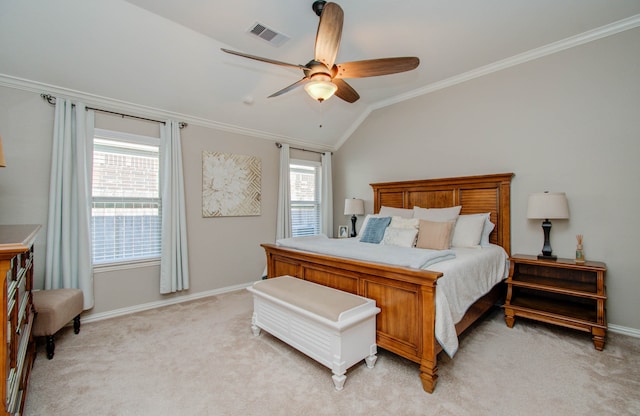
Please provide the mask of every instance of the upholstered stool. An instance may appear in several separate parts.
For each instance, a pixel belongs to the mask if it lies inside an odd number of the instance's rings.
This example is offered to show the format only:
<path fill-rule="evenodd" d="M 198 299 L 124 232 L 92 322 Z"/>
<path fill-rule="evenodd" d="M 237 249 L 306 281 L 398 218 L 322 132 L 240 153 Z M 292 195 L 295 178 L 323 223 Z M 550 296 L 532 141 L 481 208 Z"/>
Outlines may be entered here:
<path fill-rule="evenodd" d="M 46 349 L 48 359 L 53 359 L 55 347 L 53 335 L 73 319 L 74 323 L 74 332 L 78 335 L 80 328 L 80 315 L 83 309 L 83 292 L 78 289 L 53 289 L 51 290 L 45 290 L 33 291 L 33 302 L 36 313 L 33 329 L 33 336 L 46 336 Z"/>

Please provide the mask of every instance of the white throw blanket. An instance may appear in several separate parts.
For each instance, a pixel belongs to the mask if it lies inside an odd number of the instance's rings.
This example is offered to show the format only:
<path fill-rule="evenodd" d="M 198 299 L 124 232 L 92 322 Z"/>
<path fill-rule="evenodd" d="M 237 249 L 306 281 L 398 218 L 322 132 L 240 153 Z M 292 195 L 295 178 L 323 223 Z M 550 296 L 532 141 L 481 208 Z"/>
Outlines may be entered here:
<path fill-rule="evenodd" d="M 331 239 L 323 235 L 308 236 L 280 239 L 275 243 L 280 246 L 318 253 L 359 260 L 389 264 L 393 265 L 420 269 L 441 261 L 456 258 L 453 250 L 433 250 L 402 247 L 391 245 L 373 244 L 360 242 L 356 239 Z"/>

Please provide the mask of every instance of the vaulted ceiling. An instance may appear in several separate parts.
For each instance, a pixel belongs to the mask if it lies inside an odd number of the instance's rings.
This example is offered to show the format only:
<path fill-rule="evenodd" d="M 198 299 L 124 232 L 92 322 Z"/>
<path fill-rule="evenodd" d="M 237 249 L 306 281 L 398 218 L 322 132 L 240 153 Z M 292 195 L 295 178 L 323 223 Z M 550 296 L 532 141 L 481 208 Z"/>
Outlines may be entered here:
<path fill-rule="evenodd" d="M 305 64 L 312 58 L 318 18 L 312 9 L 313 0 L 232 0 L 160 0 L 96 1 L 66 0 L 21 2 L 4 0 L 0 1 L 0 73 L 17 80 L 35 81 L 60 91 L 113 100 L 125 106 L 132 104 L 140 111 L 161 112 L 201 124 L 326 149 L 336 149 L 373 110 L 502 67 L 596 38 L 602 34 L 640 26 L 640 0 L 402 0 L 345 0 L 339 3 L 344 11 L 344 27 L 337 62 L 400 56 L 417 56 L 421 65 L 415 70 L 399 74 L 347 80 L 362 97 L 352 105 L 334 97 L 322 103 L 314 102 L 301 87 L 276 98 L 266 97 L 303 77 L 300 70 L 254 61 L 223 53 L 221 47 L 295 64 Z M 257 22 L 289 38 L 276 46 L 247 32 Z"/>

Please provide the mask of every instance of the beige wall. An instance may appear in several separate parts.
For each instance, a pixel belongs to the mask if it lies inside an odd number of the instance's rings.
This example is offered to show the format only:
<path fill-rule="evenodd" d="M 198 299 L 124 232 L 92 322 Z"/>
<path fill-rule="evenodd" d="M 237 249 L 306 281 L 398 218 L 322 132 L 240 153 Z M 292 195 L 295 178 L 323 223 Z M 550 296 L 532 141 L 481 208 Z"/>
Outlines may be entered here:
<path fill-rule="evenodd" d="M 190 295 L 244 284 L 260 278 L 265 265 L 264 253 L 259 244 L 273 241 L 275 233 L 276 202 L 279 152 L 272 141 L 191 125 L 181 131 L 182 135 L 189 253 L 190 290 L 174 295 L 159 295 L 159 266 L 100 272 L 95 274 L 95 306 L 88 314 L 95 314 L 165 300 L 178 296 Z M 44 265 L 50 162 L 54 108 L 41 99 L 39 94 L 0 86 L 0 128 L 8 167 L 0 169 L 0 224 L 37 223 L 45 226 L 36 241 L 35 287 L 44 287 Z M 201 212 L 201 157 L 202 151 L 216 151 L 258 156 L 262 163 L 262 199 L 261 216 L 244 217 L 203 218 Z M 96 127 L 158 136 L 158 124 L 96 114 Z M 305 157 L 306 153 L 294 157 Z"/>
<path fill-rule="evenodd" d="M 350 221 L 342 214 L 344 197 L 360 197 L 366 199 L 368 212 L 372 209 L 370 182 L 504 172 L 515 172 L 512 190 L 512 252 L 539 253 L 543 241 L 539 222 L 525 219 L 527 194 L 544 190 L 563 191 L 568 195 L 571 213 L 570 221 L 554 221 L 551 244 L 558 255 L 571 257 L 575 246 L 575 234 L 584 233 L 586 257 L 607 262 L 608 317 L 611 324 L 640 330 L 640 285 L 635 266 L 636 237 L 640 222 L 634 210 L 638 205 L 640 106 L 640 57 L 636 52 L 640 41 L 640 28 L 622 33 L 376 111 L 334 155 L 334 228 Z M 191 289 L 177 296 L 194 294 L 250 282 L 262 273 L 265 258 L 258 244 L 274 240 L 278 152 L 272 142 L 193 125 L 182 131 L 187 199 Z M 38 223 L 46 226 L 53 110 L 37 93 L 0 86 L 0 128 L 8 167 L 0 169 L 0 223 Z M 200 210 L 201 158 L 202 150 L 258 155 L 262 161 L 262 215 L 254 217 L 202 218 Z M 96 304 L 92 314 L 173 298 L 159 294 L 157 266 L 96 274 Z M 97 117 L 100 128 L 130 128 L 143 134 L 154 127 L 136 125 L 118 118 Z M 43 287 L 45 228 L 36 242 L 36 287 Z M 299 152 L 291 157 L 313 158 L 314 154 Z"/>
<path fill-rule="evenodd" d="M 640 152 L 640 29 L 634 29 L 482 77 L 373 112 L 363 124 L 334 155 L 334 201 L 342 201 L 345 196 L 365 198 L 368 212 L 372 211 L 372 192 L 368 184 L 375 182 L 509 172 L 516 173 L 512 185 L 512 252 L 536 254 L 542 249 L 540 221 L 526 220 L 526 204 L 528 193 L 545 191 L 566 191 L 570 206 L 570 219 L 553 221 L 551 241 L 554 252 L 563 257 L 574 257 L 575 234 L 584 233 L 586 258 L 607 262 L 608 323 L 640 330 L 640 280 L 637 269 L 637 243 L 640 221 L 637 211 L 639 204 Z M 342 214 L 340 204 L 336 202 L 334 209 L 336 225 L 348 221 Z"/>

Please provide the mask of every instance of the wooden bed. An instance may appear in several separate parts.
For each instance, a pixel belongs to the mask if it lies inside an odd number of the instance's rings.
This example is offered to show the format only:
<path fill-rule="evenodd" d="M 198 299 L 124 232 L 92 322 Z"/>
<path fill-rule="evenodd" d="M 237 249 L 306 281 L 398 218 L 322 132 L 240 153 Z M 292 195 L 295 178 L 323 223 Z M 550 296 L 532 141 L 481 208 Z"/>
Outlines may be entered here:
<path fill-rule="evenodd" d="M 432 393 L 438 379 L 437 354 L 442 350 L 435 337 L 435 293 L 438 279 L 443 273 L 334 257 L 266 244 L 262 244 L 267 256 L 267 278 L 288 275 L 342 290 L 375 300 L 381 312 L 377 317 L 377 345 L 383 348 L 420 364 L 420 377 L 425 391 Z M 510 185 L 513 173 L 371 184 L 373 190 L 374 212 L 378 213 L 382 206 L 402 208 L 439 208 L 462 205 L 461 214 L 491 213 L 491 220 L 496 226 L 490 237 L 490 242 L 502 246 L 510 255 Z M 471 306 L 463 318 L 456 326 L 456 332 L 460 334 L 494 305 L 501 296 L 500 284 Z"/>

